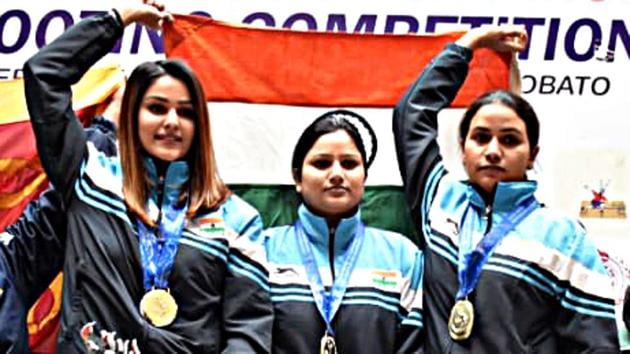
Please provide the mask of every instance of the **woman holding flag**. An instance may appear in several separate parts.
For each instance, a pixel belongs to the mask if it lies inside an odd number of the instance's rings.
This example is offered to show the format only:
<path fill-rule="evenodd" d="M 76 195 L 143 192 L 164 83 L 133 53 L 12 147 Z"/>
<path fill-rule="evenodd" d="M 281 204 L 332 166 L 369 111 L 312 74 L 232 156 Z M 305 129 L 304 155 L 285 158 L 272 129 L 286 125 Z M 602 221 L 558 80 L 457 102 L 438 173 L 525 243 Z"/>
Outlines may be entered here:
<path fill-rule="evenodd" d="M 372 129 L 364 118 L 350 111 L 338 110 L 325 113 L 304 130 L 295 147 L 292 160 L 292 171 L 298 193 L 302 202 L 297 211 L 298 217 L 293 225 L 277 227 L 266 230 L 264 240 L 270 266 L 270 291 L 274 306 L 273 353 L 350 353 L 411 353 L 421 350 L 423 329 L 421 281 L 422 273 L 422 254 L 412 242 L 402 235 L 366 226 L 362 222 L 359 204 L 362 198 L 367 171 L 375 156 L 377 145 L 376 137 Z"/>
<path fill-rule="evenodd" d="M 611 284 L 594 244 L 586 236 L 579 223 L 541 206 L 534 196 L 536 182 L 527 180 L 526 173 L 533 165 L 538 152 L 539 123 L 534 111 L 524 99 L 508 91 L 495 91 L 484 94 L 468 107 L 460 124 L 459 135 L 464 167 L 469 178 L 465 181 L 449 180 L 441 160 L 437 139 L 438 113 L 453 101 L 467 75 L 469 63 L 476 49 L 484 47 L 500 51 L 519 51 L 526 47 L 526 34 L 523 29 L 504 26 L 477 28 L 469 31 L 455 43 L 447 46 L 425 69 L 396 106 L 393 124 L 398 159 L 407 199 L 419 233 L 425 236 L 424 305 L 427 325 L 426 353 L 617 353 L 618 347 Z"/>
<path fill-rule="evenodd" d="M 61 334 L 58 340 L 58 352 L 65 353 L 101 351 L 165 353 L 269 352 L 272 309 L 268 294 L 264 249 L 251 241 L 258 237 L 262 225 L 258 214 L 252 207 L 230 193 L 217 174 L 204 93 L 195 75 L 183 63 L 176 61 L 147 62 L 137 67 L 128 78 L 120 112 L 118 156 L 106 156 L 87 141 L 72 109 L 70 86 L 81 78 L 88 68 L 111 50 L 127 25 L 137 22 L 156 28 L 171 17 L 160 4 L 147 0 L 78 23 L 26 62 L 24 72 L 27 101 L 42 165 L 67 208 L 68 232 L 65 253 Z"/>

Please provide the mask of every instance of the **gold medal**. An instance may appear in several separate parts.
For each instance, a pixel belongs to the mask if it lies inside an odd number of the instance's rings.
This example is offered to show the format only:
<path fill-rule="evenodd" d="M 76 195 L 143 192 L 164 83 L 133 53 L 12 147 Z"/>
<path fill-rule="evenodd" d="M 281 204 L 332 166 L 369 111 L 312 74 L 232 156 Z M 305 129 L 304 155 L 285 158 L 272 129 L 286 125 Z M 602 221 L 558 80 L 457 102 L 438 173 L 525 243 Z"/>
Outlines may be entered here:
<path fill-rule="evenodd" d="M 325 333 L 320 342 L 320 354 L 337 354 L 336 344 L 334 338 L 334 337 L 328 335 L 328 333 Z"/>
<path fill-rule="evenodd" d="M 168 290 L 162 289 L 152 289 L 143 296 L 140 302 L 140 309 L 141 315 L 145 317 L 151 324 L 157 327 L 162 327 L 167 326 L 175 320 L 177 313 L 178 307 L 175 300 Z"/>
<path fill-rule="evenodd" d="M 472 303 L 466 299 L 456 301 L 451 311 L 448 324 L 449 333 L 452 339 L 458 341 L 467 339 L 471 335 L 474 318 L 474 309 Z"/>

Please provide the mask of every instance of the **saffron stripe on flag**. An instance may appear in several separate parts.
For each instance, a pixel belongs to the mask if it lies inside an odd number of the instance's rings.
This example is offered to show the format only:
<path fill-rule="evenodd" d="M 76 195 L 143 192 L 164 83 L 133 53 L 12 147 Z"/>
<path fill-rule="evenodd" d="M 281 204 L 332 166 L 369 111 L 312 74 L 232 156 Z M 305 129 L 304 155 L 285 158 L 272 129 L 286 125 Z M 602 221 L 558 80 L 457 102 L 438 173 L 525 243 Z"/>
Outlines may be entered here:
<path fill-rule="evenodd" d="M 165 54 L 170 58 L 183 58 L 195 71 L 202 81 L 208 101 L 230 101 L 309 106 L 392 107 L 426 65 L 447 43 L 455 41 L 462 33 L 451 33 L 439 35 L 384 35 L 294 31 L 279 29 L 257 28 L 244 25 L 231 25 L 204 17 L 189 15 L 175 15 L 175 21 L 166 25 L 164 31 Z M 510 58 L 508 54 L 500 55 L 490 50 L 483 49 L 475 52 L 467 79 L 452 107 L 464 107 L 481 93 L 489 90 L 509 87 Z"/>

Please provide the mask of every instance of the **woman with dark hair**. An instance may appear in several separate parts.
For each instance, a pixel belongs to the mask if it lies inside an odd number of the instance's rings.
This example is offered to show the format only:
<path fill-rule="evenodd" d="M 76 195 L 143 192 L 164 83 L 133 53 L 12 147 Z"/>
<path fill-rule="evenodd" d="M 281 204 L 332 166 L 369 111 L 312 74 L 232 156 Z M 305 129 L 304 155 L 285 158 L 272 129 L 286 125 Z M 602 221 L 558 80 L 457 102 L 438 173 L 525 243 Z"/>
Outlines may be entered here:
<path fill-rule="evenodd" d="M 67 208 L 67 238 L 65 253 L 61 334 L 58 339 L 58 353 L 102 351 L 164 353 L 269 352 L 273 308 L 269 300 L 264 248 L 252 241 L 259 237 L 262 224 L 258 213 L 250 206 L 232 194 L 218 176 L 210 132 L 210 123 L 203 90 L 193 72 L 180 61 L 161 61 L 142 64 L 130 74 L 122 100 L 119 124 L 119 156 L 106 156 L 87 141 L 72 109 L 70 86 L 81 78 L 87 69 L 112 49 L 127 24 L 138 22 L 155 28 L 171 18 L 160 4 L 148 0 L 79 22 L 27 61 L 24 68 L 27 102 L 43 167 Z"/>
<path fill-rule="evenodd" d="M 542 207 L 535 198 L 536 182 L 527 180 L 526 171 L 532 168 L 538 152 L 539 123 L 534 111 L 524 99 L 507 91 L 491 92 L 479 98 L 468 109 L 460 126 L 460 145 L 468 181 L 449 179 L 443 166 L 437 141 L 438 113 L 452 102 L 467 76 L 468 65 L 476 48 L 486 47 L 501 51 L 519 51 L 526 47 L 527 38 L 524 29 L 509 26 L 476 28 L 463 35 L 456 43 L 448 45 L 429 65 L 395 107 L 393 126 L 398 159 L 407 198 L 418 232 L 424 236 L 425 272 L 423 287 L 426 330 L 426 353 L 615 353 L 619 351 L 612 295 L 611 283 L 595 247 L 577 221 Z"/>
<path fill-rule="evenodd" d="M 302 204 L 298 208 L 298 217 L 293 225 L 272 228 L 265 231 L 265 246 L 270 267 L 270 288 L 274 311 L 272 353 L 416 353 L 421 347 L 423 325 L 421 299 L 422 255 L 414 244 L 402 235 L 366 226 L 361 221 L 360 204 L 364 191 L 368 168 L 374 159 L 377 148 L 376 136 L 364 118 L 350 111 L 336 110 L 327 113 L 318 118 L 305 129 L 295 147 L 292 160 L 292 172 Z"/>

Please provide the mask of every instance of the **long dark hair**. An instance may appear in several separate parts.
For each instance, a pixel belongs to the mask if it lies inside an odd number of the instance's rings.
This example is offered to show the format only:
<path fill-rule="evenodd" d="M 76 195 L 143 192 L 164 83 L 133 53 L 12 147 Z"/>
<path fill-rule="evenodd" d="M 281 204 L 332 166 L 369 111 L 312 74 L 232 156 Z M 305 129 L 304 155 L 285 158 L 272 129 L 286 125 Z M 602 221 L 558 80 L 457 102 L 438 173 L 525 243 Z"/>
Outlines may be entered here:
<path fill-rule="evenodd" d="M 224 201 L 230 192 L 218 174 L 211 136 L 210 123 L 204 91 L 194 72 L 183 62 L 176 60 L 162 60 L 154 62 L 145 62 L 134 69 L 127 82 L 121 106 L 119 135 L 120 155 L 123 174 L 123 189 L 126 202 L 130 210 L 144 222 L 150 225 L 154 223 L 145 211 L 145 207 L 149 186 L 144 165 L 142 159 L 143 149 L 139 136 L 139 127 L 138 116 L 143 97 L 150 86 L 159 78 L 167 75 L 181 81 L 188 89 L 195 114 L 195 129 L 193 141 L 186 158 L 190 167 L 190 185 L 189 204 L 187 217 L 192 218 L 201 207 L 212 209 Z"/>

